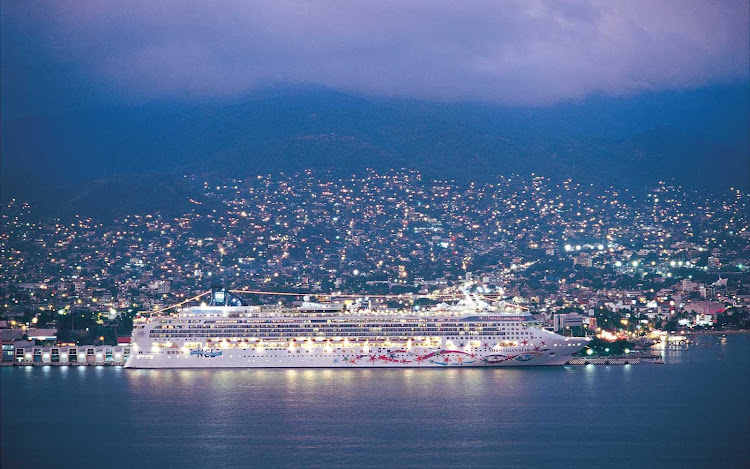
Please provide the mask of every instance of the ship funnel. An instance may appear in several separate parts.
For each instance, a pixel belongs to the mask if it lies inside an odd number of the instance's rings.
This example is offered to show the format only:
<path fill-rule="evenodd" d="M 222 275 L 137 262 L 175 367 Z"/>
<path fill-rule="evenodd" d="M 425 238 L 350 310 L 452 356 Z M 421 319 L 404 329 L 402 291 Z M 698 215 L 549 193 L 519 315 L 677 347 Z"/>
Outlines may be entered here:
<path fill-rule="evenodd" d="M 232 293 L 231 293 L 222 286 L 214 285 L 211 289 L 211 293 L 209 306 L 246 306 L 247 304 L 238 296 Z"/>

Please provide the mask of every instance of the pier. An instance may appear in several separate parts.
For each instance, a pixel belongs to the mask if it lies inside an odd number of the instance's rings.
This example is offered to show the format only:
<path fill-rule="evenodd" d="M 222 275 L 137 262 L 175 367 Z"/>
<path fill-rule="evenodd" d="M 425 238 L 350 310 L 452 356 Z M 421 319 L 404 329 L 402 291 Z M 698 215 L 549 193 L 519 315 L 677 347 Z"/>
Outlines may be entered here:
<path fill-rule="evenodd" d="M 67 362 L 32 362 L 21 361 L 17 362 L 0 362 L 0 366 L 75 366 L 124 366 L 126 362 L 95 362 L 89 363 Z"/>
<path fill-rule="evenodd" d="M 94 345 L 46 346 L 30 345 L 17 347 L 10 344 L 3 344 L 3 352 L 0 366 L 123 366 L 127 361 L 131 353 L 130 345 L 115 346 L 111 345 Z"/>

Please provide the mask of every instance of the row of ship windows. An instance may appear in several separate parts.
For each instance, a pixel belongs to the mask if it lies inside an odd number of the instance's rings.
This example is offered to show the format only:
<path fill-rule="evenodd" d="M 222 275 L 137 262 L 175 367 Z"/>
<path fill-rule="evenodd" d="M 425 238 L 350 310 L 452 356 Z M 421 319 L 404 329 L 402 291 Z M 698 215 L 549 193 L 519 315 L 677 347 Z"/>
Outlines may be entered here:
<path fill-rule="evenodd" d="M 255 323 L 263 322 L 270 323 L 336 323 L 361 322 L 370 318 L 365 317 L 342 317 L 318 319 L 311 319 L 309 315 L 289 315 L 268 317 L 264 317 L 263 320 L 257 320 L 262 316 L 255 314 L 239 319 L 161 319 L 162 324 L 190 324 L 201 323 L 222 324 Z M 479 322 L 481 319 L 454 318 L 447 317 L 426 317 L 422 318 L 378 318 L 381 322 L 385 319 L 401 323 L 448 322 Z M 490 323 L 509 323 L 524 322 L 526 318 L 516 316 L 512 316 L 507 318 L 494 318 L 490 319 Z M 482 322 L 487 322 L 488 319 L 482 317 Z"/>
<path fill-rule="evenodd" d="M 333 353 L 335 352 L 320 354 L 297 350 L 291 356 L 293 358 L 308 357 L 322 357 L 345 356 L 349 356 L 355 353 L 354 352 L 345 354 L 341 353 Z M 260 355 L 241 355 L 242 358 L 289 358 L 290 354 L 289 353 L 280 355 L 276 354 L 266 354 L 268 353 Z M 396 356 L 409 355 L 408 353 L 391 352 L 391 350 L 384 350 L 378 349 L 377 352 L 373 350 L 369 353 L 374 354 L 392 353 Z M 498 352 L 508 351 L 519 352 L 529 351 L 532 349 L 511 349 L 513 350 L 497 349 Z M 182 354 L 178 351 L 168 353 L 182 356 L 187 354 Z M 229 355 L 229 358 L 233 358 L 233 355 Z"/>
<path fill-rule="evenodd" d="M 177 324 L 192 323 L 201 323 L 204 321 L 200 319 L 182 320 L 176 320 L 162 319 L 161 322 L 165 324 Z"/>
<path fill-rule="evenodd" d="M 150 332 L 161 332 L 161 331 L 178 333 L 211 331 L 225 331 L 234 333 L 273 332 L 277 333 L 281 332 L 302 333 L 309 332 L 311 328 L 313 332 L 337 332 L 341 333 L 360 332 L 396 331 L 409 332 L 419 332 L 423 331 L 442 332 L 479 331 L 485 332 L 504 331 L 520 331 L 520 328 L 478 327 L 422 327 L 418 328 L 412 327 L 364 327 L 350 328 L 328 327 L 298 328 L 300 327 L 245 327 L 241 328 L 217 327 L 198 327 L 194 329 L 173 329 L 158 327 L 154 327 Z"/>
<path fill-rule="evenodd" d="M 178 333 L 174 332 L 166 333 L 152 333 L 148 334 L 150 338 L 197 338 L 214 337 L 237 338 L 244 338 L 236 333 Z M 507 334 L 503 332 L 486 332 L 484 333 L 472 333 L 471 337 L 503 336 L 503 338 L 518 338 L 529 337 L 530 333 L 526 332 L 522 332 L 514 334 Z M 359 333 L 347 334 L 346 337 L 404 337 L 408 338 L 413 336 L 408 336 L 401 334 L 385 332 L 385 333 L 375 335 L 371 333 Z M 302 336 L 295 334 L 282 335 L 263 333 L 252 334 L 252 338 L 297 338 Z M 303 337 L 310 338 L 333 338 L 329 336 L 308 336 Z M 469 338 L 464 335 L 463 338 Z M 430 336 L 430 334 L 425 335 Z"/>
<path fill-rule="evenodd" d="M 400 327 L 417 327 L 422 328 L 433 327 L 444 327 L 442 323 L 372 323 L 352 322 L 348 323 L 342 322 L 310 323 L 279 323 L 277 322 L 265 324 L 256 322 L 249 323 L 231 324 L 201 324 L 182 326 L 184 325 L 156 325 L 155 328 L 170 329 L 221 328 L 246 328 L 250 327 L 261 328 L 306 328 L 329 327 L 358 328 L 387 327 L 385 328 Z M 495 327 L 504 329 L 519 329 L 521 325 L 503 325 L 496 323 L 473 323 L 461 323 L 445 324 L 445 327 L 470 327 L 474 328 Z"/>

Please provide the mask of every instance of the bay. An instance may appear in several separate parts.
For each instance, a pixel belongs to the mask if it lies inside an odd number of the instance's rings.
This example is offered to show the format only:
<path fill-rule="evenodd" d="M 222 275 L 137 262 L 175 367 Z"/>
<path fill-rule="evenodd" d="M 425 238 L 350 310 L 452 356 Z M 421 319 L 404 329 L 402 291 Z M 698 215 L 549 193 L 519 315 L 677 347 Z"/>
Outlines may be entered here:
<path fill-rule="evenodd" d="M 719 336 L 701 336 L 695 346 L 665 352 L 666 365 L 528 367 L 516 369 L 365 369 L 129 370 L 112 367 L 3 367 L 0 371 L 1 467 L 105 467 L 673 467 L 743 467 L 750 458 L 750 334 L 729 335 L 723 343 Z"/>

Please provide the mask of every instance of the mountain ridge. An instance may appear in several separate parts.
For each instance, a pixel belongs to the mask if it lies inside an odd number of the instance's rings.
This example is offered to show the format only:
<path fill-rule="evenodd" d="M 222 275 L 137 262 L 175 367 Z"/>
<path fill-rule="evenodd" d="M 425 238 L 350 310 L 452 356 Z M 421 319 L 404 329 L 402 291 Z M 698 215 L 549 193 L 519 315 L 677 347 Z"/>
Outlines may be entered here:
<path fill-rule="evenodd" d="M 198 106 L 183 109 L 157 106 L 2 121 L 2 198 L 24 198 L 54 210 L 70 205 L 84 212 L 87 198 L 75 196 L 93 181 L 107 181 L 102 186 L 112 189 L 124 180 L 137 185 L 139 176 L 167 191 L 184 174 L 233 176 L 244 177 L 261 173 L 315 169 L 354 173 L 370 168 L 380 170 L 401 167 L 420 170 L 428 178 L 491 181 L 501 174 L 539 174 L 552 177 L 569 177 L 610 185 L 638 188 L 666 179 L 697 187 L 750 186 L 750 139 L 746 126 L 750 104 L 746 86 L 681 94 L 665 93 L 635 99 L 609 98 L 537 109 L 503 108 L 484 104 L 416 102 L 365 98 L 321 90 L 263 97 L 235 104 Z"/>

